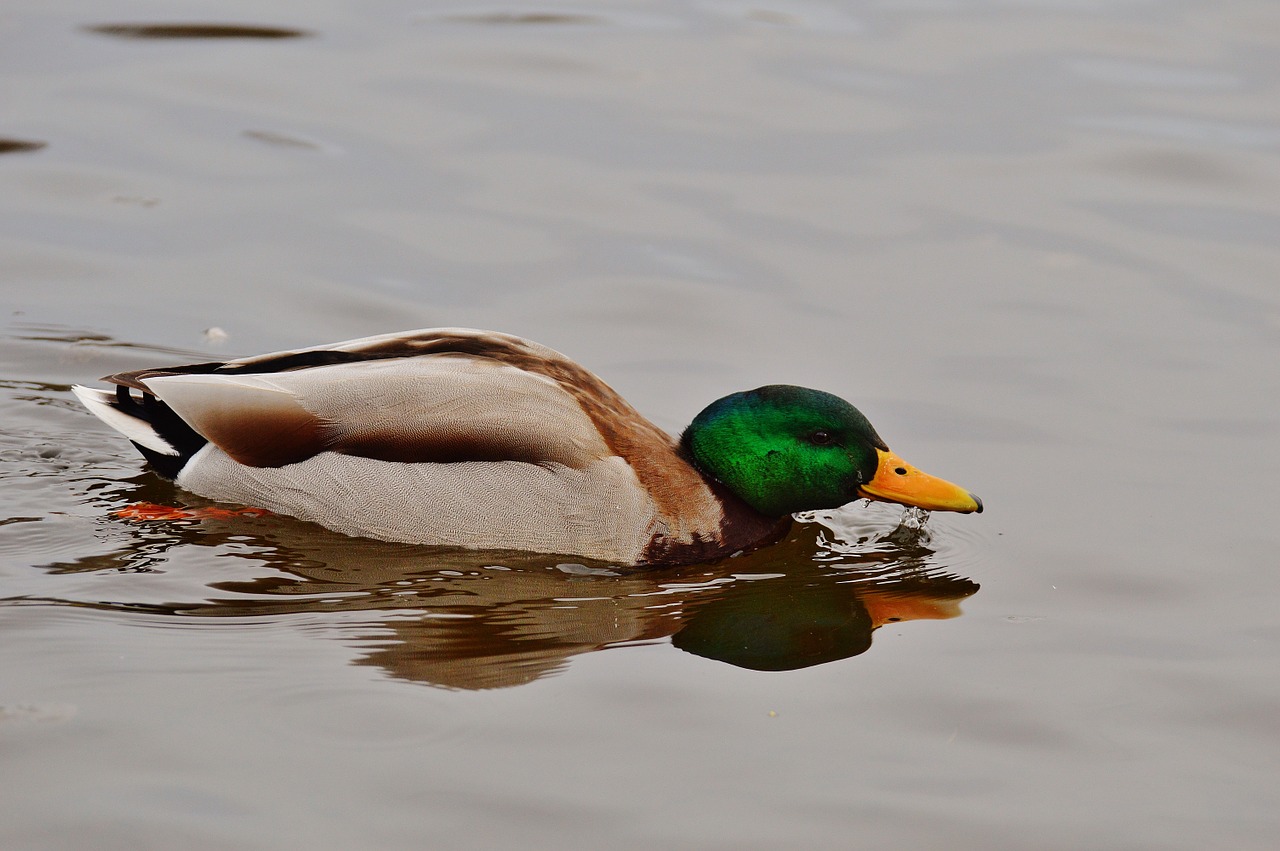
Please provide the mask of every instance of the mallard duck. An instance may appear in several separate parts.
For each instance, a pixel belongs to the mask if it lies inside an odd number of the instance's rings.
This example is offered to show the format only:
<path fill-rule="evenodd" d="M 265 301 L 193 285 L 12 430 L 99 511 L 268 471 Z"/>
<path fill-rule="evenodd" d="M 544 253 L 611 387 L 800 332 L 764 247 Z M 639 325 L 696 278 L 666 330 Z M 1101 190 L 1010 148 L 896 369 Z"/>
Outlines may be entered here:
<path fill-rule="evenodd" d="M 115 393 L 78 386 L 72 389 L 89 411 L 131 440 L 156 472 L 198 496 L 292 515 L 349 535 L 420 544 L 575 555 L 621 564 L 680 564 L 712 559 L 773 542 L 785 532 L 795 512 L 839 507 L 862 497 L 945 511 L 981 512 L 982 501 L 962 488 L 923 473 L 893 454 L 859 410 L 832 393 L 775 384 L 726 396 L 702 410 L 678 439 L 657 428 L 594 374 L 556 351 L 513 335 L 444 327 L 380 336 L 235 360 L 126 372 L 107 377 Z"/>

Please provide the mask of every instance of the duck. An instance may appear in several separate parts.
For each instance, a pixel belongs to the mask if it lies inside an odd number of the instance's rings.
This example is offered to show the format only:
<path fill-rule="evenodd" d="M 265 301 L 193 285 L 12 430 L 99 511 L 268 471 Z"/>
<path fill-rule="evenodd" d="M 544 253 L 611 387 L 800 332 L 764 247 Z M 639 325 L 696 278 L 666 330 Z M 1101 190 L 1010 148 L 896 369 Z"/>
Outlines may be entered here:
<path fill-rule="evenodd" d="M 767 385 L 712 401 L 677 437 L 658 428 L 592 372 L 557 351 L 514 335 L 466 328 L 435 328 L 381 335 L 245 358 L 124 372 L 105 377 L 114 391 L 76 385 L 72 391 L 89 412 L 131 441 L 154 472 L 197 496 L 296 517 L 351 536 L 441 547 L 522 551 L 580 557 L 620 565 L 679 565 L 714 560 L 766 546 L 784 536 L 797 512 L 839 508 L 862 498 L 935 511 L 982 512 L 982 500 L 962 487 L 923 472 L 891 452 L 861 411 L 837 395 L 794 385 Z"/>

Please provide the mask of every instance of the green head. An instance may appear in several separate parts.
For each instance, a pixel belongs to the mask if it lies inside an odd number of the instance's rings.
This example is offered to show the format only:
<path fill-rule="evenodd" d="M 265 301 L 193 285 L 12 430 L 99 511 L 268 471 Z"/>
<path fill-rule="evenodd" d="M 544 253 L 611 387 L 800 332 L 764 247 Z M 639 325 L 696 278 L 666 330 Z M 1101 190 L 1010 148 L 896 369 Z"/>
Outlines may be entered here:
<path fill-rule="evenodd" d="M 829 393 L 790 385 L 771 385 L 721 398 L 702 411 L 681 436 L 682 447 L 703 472 L 717 479 L 760 513 L 770 516 L 782 516 L 800 511 L 839 507 L 861 497 L 860 488 L 875 477 L 885 445 L 866 418 L 848 402 Z"/>

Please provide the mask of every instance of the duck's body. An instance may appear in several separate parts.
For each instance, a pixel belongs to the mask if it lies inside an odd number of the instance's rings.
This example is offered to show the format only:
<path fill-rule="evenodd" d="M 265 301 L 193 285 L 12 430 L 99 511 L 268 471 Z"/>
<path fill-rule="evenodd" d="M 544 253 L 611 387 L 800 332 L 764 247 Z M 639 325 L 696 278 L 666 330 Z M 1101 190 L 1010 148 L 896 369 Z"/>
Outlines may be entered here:
<path fill-rule="evenodd" d="M 450 327 L 366 338 L 328 346 L 223 362 L 124 373 L 107 378 L 118 386 L 116 394 L 79 387 L 75 391 L 90 410 L 133 441 L 156 470 L 197 495 L 293 515 L 347 534 L 423 544 L 573 554 L 624 564 L 684 563 L 714 558 L 769 542 L 785 530 L 793 509 L 731 490 L 738 465 L 711 474 L 689 432 L 682 443 L 659 429 L 593 374 L 552 349 L 509 335 Z M 981 510 L 976 500 L 968 504 L 941 508 Z M 837 505 L 868 494 L 850 491 Z M 760 388 L 758 395 L 798 388 Z"/>

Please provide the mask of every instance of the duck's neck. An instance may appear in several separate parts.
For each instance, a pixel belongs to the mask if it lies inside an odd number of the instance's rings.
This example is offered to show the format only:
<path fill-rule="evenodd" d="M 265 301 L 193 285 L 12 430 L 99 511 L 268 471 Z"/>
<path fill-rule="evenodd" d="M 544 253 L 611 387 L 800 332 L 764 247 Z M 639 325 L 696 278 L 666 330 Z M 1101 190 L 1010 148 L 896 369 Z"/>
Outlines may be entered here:
<path fill-rule="evenodd" d="M 740 551 L 749 551 L 774 542 L 786 534 L 792 523 L 792 516 L 772 517 L 761 514 L 736 495 L 725 485 L 701 469 L 688 452 L 686 446 L 681 445 L 676 452 L 701 478 L 708 498 L 714 502 L 717 508 L 718 526 L 693 535 L 690 541 L 662 535 L 655 536 L 641 557 L 645 563 L 682 564 L 713 560 L 729 556 Z"/>
<path fill-rule="evenodd" d="M 742 550 L 750 550 L 775 542 L 788 532 L 792 524 L 792 516 L 787 514 L 780 517 L 768 516 L 757 511 L 737 496 L 724 483 L 708 478 L 708 485 L 724 507 L 724 518 L 721 524 L 722 546 L 726 555 Z"/>

